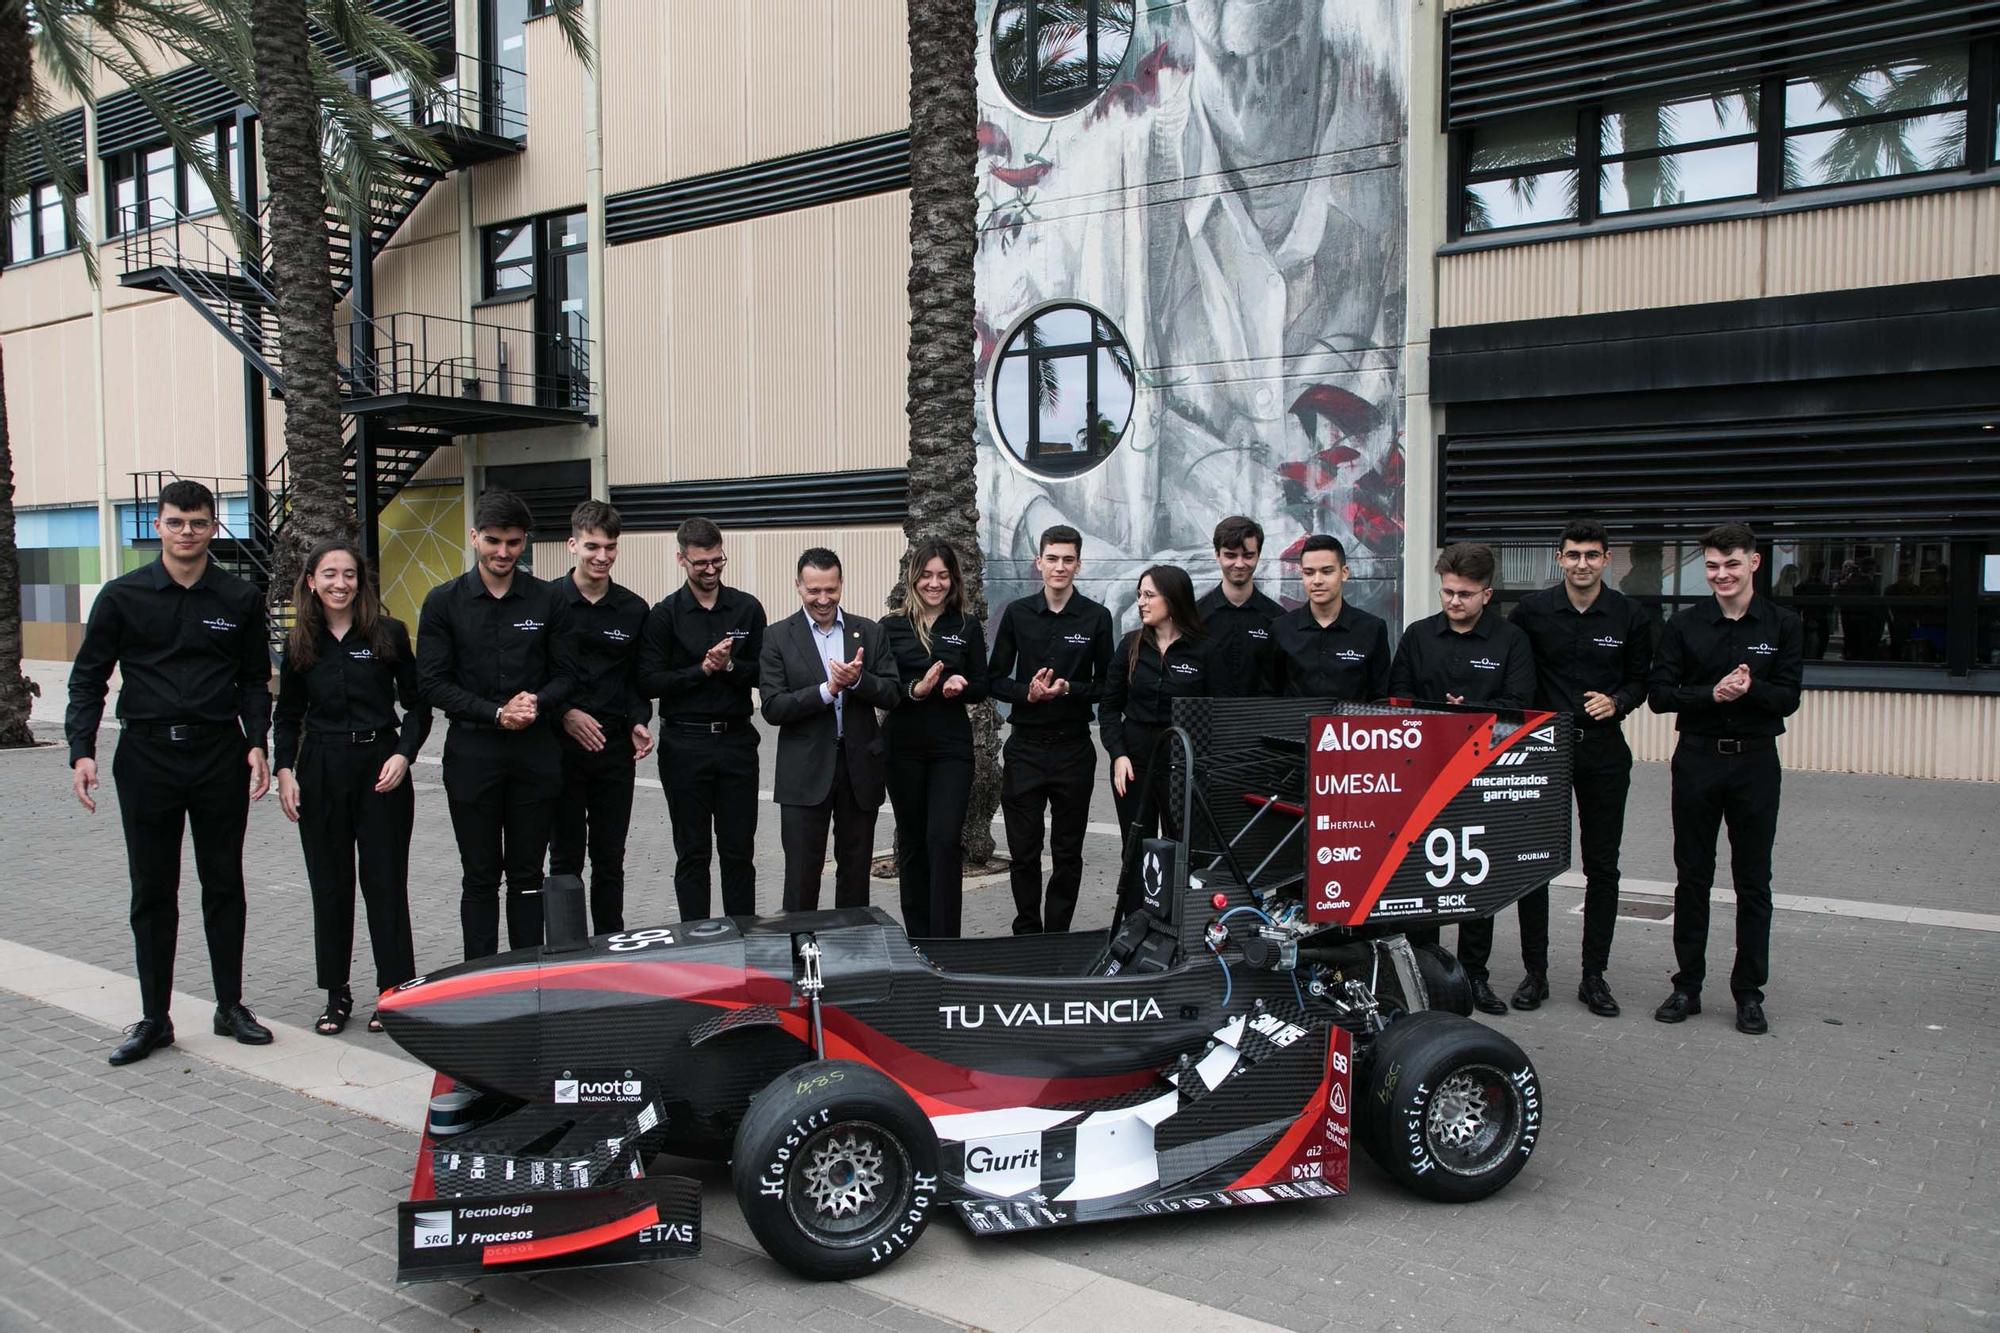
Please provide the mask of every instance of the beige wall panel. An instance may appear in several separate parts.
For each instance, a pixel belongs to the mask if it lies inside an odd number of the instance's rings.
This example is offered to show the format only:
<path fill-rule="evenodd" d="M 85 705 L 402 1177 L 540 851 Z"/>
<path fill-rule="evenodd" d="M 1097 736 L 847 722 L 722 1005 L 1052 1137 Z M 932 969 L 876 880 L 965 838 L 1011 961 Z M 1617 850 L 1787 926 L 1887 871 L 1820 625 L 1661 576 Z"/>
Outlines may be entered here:
<path fill-rule="evenodd" d="M 376 310 L 382 315 L 398 312 L 416 312 L 454 318 L 460 317 L 462 308 L 459 291 L 459 259 L 456 235 L 448 235 L 386 251 L 376 262 Z"/>
<path fill-rule="evenodd" d="M 604 41 L 598 57 L 605 90 L 603 159 L 606 191 L 611 194 L 661 183 L 667 178 L 670 79 L 663 77 L 671 6 L 661 0 L 600 0 Z"/>
<path fill-rule="evenodd" d="M 828 141 L 837 142 L 903 129 L 909 124 L 907 7 L 903 0 L 834 0 L 834 80 L 831 130 L 823 136 Z"/>
<path fill-rule="evenodd" d="M 750 24 L 749 49 L 759 71 L 769 71 L 769 77 L 760 79 L 746 71 L 746 160 L 754 161 L 795 152 L 838 140 L 829 130 L 834 86 L 843 71 L 834 52 L 834 0 L 786 0 L 779 15 L 755 3 L 737 6 Z"/>
<path fill-rule="evenodd" d="M 1767 223 L 1765 244 L 1769 277 L 1766 296 L 1958 278 L 2000 271 L 1991 262 L 1992 189 L 1954 191 L 1774 217 Z M 1982 221 L 1987 225 L 1988 237 L 1978 236 Z"/>
<path fill-rule="evenodd" d="M 667 423 L 672 471 L 669 478 L 746 476 L 762 471 L 755 437 L 750 433 L 747 405 L 753 384 L 768 384 L 771 392 L 782 392 L 783 371 L 774 367 L 750 368 L 748 350 L 752 315 L 746 302 L 748 226 L 729 226 L 682 234 L 673 238 L 669 257 L 667 321 L 674 334 L 672 359 L 662 368 L 668 385 Z"/>
<path fill-rule="evenodd" d="M 85 319 L 6 334 L 2 354 L 13 372 L 6 378 L 6 401 L 17 505 L 72 504 L 96 499 L 95 436 L 89 323 Z"/>
<path fill-rule="evenodd" d="M 604 258 L 608 307 L 603 350 L 604 418 L 608 434 L 608 477 L 611 485 L 657 482 L 674 476 L 669 452 L 668 373 L 673 354 L 673 328 L 669 313 L 666 276 L 674 239 L 641 242 L 609 248 Z"/>
<path fill-rule="evenodd" d="M 1593 313 L 1752 298 L 1762 294 L 1763 268 L 1762 223 L 1754 218 L 1711 225 L 1593 236 L 1578 244 L 1580 275 L 1578 299 L 1580 312 Z"/>
<path fill-rule="evenodd" d="M 909 203 L 907 190 L 844 203 L 834 210 L 837 329 L 835 334 L 838 433 L 844 468 L 871 469 L 906 466 L 908 453 L 908 425 L 906 415 L 908 329 Z M 968 330 L 966 354 L 970 363 L 973 342 Z"/>
<path fill-rule="evenodd" d="M 1549 243 L 1444 256 L 1439 261 L 1439 325 L 1444 326 L 1572 315 L 1580 312 L 1579 240 Z"/>
<path fill-rule="evenodd" d="M 761 42 L 763 24 L 754 23 L 755 4 L 718 4 L 711 0 L 657 0 L 667 11 L 665 65 L 657 76 L 667 84 L 668 108 L 666 179 L 695 175 L 748 162 L 747 107 L 752 97 L 773 101 L 785 100 L 791 71 L 757 57 L 760 73 L 753 94 L 751 84 L 752 34 L 755 29 Z"/>
<path fill-rule="evenodd" d="M 432 184 L 414 211 L 390 240 L 387 250 L 392 251 L 397 248 L 441 236 L 456 235 L 459 220 L 458 193 L 464 173 L 454 173 Z"/>
<path fill-rule="evenodd" d="M 461 446 L 453 444 L 439 447 L 416 473 L 413 482 L 432 482 L 463 478 L 464 473 L 464 453 Z"/>
<path fill-rule="evenodd" d="M 83 255 L 79 253 L 36 261 L 7 269 L 0 283 L 0 331 L 9 332 L 88 316 L 91 310 L 90 287 Z M 106 286 L 115 281 L 115 251 L 106 252 Z"/>
<path fill-rule="evenodd" d="M 748 355 L 752 374 L 746 405 L 758 472 L 776 475 L 844 470 L 851 467 L 836 430 L 834 407 L 840 394 L 834 359 L 837 313 L 832 297 L 835 217 L 832 209 L 812 209 L 760 219 L 745 227 L 749 269 L 750 333 Z"/>
<path fill-rule="evenodd" d="M 526 29 L 528 105 L 527 151 L 505 161 L 472 168 L 476 220 L 479 225 L 582 206 L 585 198 L 583 135 L 583 67 L 564 42 L 558 25 L 550 18 L 530 22 Z"/>
<path fill-rule="evenodd" d="M 1783 763 L 1790 768 L 1930 779 L 2000 781 L 2000 699 L 1988 696 L 1808 690 L 1778 746 Z M 1625 728 L 1636 758 L 1661 763 L 1672 756 L 1674 717 L 1643 710 L 1629 718 Z"/>
<path fill-rule="evenodd" d="M 185 475 L 241 478 L 243 472 L 240 359 L 192 310 L 176 301 L 149 304 L 106 318 L 108 454 L 114 494 L 128 494 L 133 469 L 170 469 Z"/>

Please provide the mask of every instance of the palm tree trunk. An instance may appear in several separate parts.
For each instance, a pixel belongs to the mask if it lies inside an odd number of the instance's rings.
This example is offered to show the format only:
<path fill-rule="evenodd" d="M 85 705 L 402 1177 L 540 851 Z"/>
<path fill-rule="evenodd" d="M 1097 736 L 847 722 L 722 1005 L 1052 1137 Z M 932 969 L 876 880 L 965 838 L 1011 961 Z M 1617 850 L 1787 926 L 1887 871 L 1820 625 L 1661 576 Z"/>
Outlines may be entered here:
<path fill-rule="evenodd" d="M 14 505 L 15 490 L 4 391 L 4 371 L 0 371 L 0 747 L 33 744 L 29 721 L 35 687 L 22 670 L 24 652 L 20 569 Z M 19 5 L 0 6 L 0 162 L 4 162 L 16 115 L 33 79 L 33 49 L 25 8 Z"/>
<path fill-rule="evenodd" d="M 306 550 L 323 539 L 354 536 L 357 524 L 347 498 L 344 476 L 338 362 L 336 353 L 321 144 L 322 118 L 311 75 L 306 8 L 295 0 L 250 0 L 249 12 L 257 78 L 261 137 L 270 198 L 268 245 L 285 386 L 288 477 L 272 593 L 282 599 Z M 366 262 L 364 237 L 355 237 L 354 263 Z"/>
<path fill-rule="evenodd" d="M 908 397 L 909 447 L 909 500 L 904 532 L 912 539 L 937 535 L 957 548 L 973 615 L 987 617 L 978 511 L 974 417 L 974 262 L 977 246 L 975 183 L 977 106 L 974 73 L 976 33 L 972 0 L 908 0 L 911 134 Z M 964 833 L 965 859 L 976 866 L 990 861 L 995 847 L 991 827 L 1000 789 L 997 715 L 991 702 L 974 707 L 974 782 Z"/>

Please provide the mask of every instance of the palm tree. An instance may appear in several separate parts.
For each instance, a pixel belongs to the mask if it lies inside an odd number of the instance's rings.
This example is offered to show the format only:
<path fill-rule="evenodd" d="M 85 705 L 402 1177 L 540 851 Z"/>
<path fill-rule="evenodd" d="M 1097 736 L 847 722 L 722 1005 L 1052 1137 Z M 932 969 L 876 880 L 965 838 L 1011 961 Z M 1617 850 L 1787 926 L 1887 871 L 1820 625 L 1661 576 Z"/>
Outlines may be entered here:
<path fill-rule="evenodd" d="M 976 449 L 974 439 L 974 260 L 977 248 L 975 185 L 978 115 L 974 75 L 977 36 L 971 0 L 907 0 L 911 77 L 909 340 L 906 412 L 909 424 L 909 498 L 904 530 L 911 541 L 935 535 L 951 542 L 958 552 L 971 613 L 986 618 L 983 557 L 978 528 Z M 964 837 L 967 864 L 986 864 L 995 849 L 990 826 L 999 798 L 997 715 L 989 702 L 974 709 L 975 773 Z"/>

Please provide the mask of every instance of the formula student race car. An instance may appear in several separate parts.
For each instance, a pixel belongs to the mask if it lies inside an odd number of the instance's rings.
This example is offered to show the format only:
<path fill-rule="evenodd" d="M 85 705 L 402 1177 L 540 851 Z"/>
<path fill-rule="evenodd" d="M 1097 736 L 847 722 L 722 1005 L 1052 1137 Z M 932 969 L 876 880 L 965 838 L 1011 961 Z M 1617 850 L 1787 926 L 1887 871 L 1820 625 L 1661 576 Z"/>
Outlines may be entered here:
<path fill-rule="evenodd" d="M 659 1156 L 727 1158 L 747 1224 L 774 1259 L 808 1278 L 855 1278 L 895 1261 L 943 1210 L 981 1234 L 1343 1195 L 1354 1140 L 1396 1181 L 1427 1198 L 1467 1202 L 1494 1193 L 1522 1169 L 1543 1132 L 1545 1110 L 1536 1069 L 1513 1041 L 1472 1021 L 1464 974 L 1441 948 L 1410 945 L 1405 932 L 1495 912 L 1568 866 L 1572 725 L 1555 714 L 1284 700 L 1180 700 L 1151 773 L 1171 837 L 1128 841 L 1133 893 L 1122 918 L 1092 930 L 1028 937 L 915 940 L 875 907 L 699 921 L 584 939 L 580 883 L 549 883 L 550 943 L 421 976 L 383 998 L 379 1013 L 395 1041 L 439 1073 L 411 1200 L 401 1206 L 400 1276 L 409 1279 L 667 1257 L 699 1248 L 698 1184 L 645 1170 Z"/>

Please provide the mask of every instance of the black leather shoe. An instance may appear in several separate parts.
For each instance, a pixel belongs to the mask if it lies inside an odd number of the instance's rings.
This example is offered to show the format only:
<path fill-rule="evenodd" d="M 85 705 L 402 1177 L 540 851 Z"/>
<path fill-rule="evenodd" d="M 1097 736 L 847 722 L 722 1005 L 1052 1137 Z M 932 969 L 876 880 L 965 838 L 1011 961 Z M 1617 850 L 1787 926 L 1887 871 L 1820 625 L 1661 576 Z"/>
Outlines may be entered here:
<path fill-rule="evenodd" d="M 1740 1032 L 1752 1035 L 1761 1035 L 1767 1033 L 1769 1029 L 1760 1002 L 1755 1000 L 1740 1000 L 1737 1005 L 1736 1029 Z"/>
<path fill-rule="evenodd" d="M 1699 993 L 1676 989 L 1656 1010 L 1654 1016 L 1657 1021 L 1668 1023 L 1678 1023 L 1693 1015 L 1698 1015 L 1701 1011 Z"/>
<path fill-rule="evenodd" d="M 258 1022 L 252 1012 L 240 1002 L 226 1006 L 219 1006 L 214 1017 L 214 1031 L 216 1035 L 234 1037 L 239 1043 L 251 1045 L 270 1044 L 274 1037 L 269 1029 Z"/>
<path fill-rule="evenodd" d="M 1499 999 L 1485 978 L 1473 978 L 1469 983 L 1472 1002 L 1479 1011 L 1489 1014 L 1504 1014 L 1508 1012 L 1506 1003 Z"/>
<path fill-rule="evenodd" d="M 1605 1017 L 1616 1017 L 1621 1011 L 1601 974 L 1586 974 L 1580 983 L 1578 991 L 1578 999 L 1587 1005 L 1594 1014 Z"/>
<path fill-rule="evenodd" d="M 145 1018 L 125 1029 L 125 1040 L 107 1057 L 112 1066 L 122 1066 L 145 1059 L 154 1051 L 174 1044 L 175 1034 L 170 1020 L 163 1018 Z"/>
<path fill-rule="evenodd" d="M 1539 1008 L 1542 1001 L 1551 997 L 1545 973 L 1529 972 L 1517 987 L 1511 998 L 1511 1005 L 1515 1010 L 1529 1011 Z"/>

